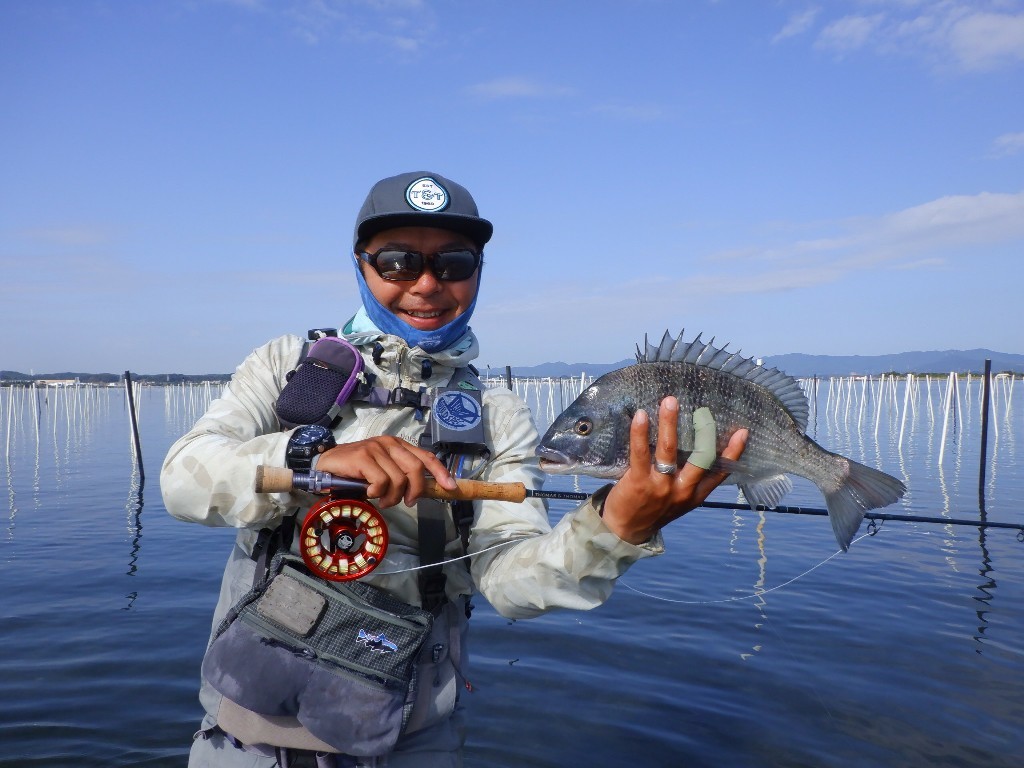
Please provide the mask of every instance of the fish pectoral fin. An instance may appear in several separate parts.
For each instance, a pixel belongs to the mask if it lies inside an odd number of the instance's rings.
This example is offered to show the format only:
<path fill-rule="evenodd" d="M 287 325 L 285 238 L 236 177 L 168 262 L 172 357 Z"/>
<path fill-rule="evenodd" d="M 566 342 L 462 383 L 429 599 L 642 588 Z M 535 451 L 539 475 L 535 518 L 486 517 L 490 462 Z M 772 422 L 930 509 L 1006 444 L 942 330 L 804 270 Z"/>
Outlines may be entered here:
<path fill-rule="evenodd" d="M 763 506 L 767 508 L 775 508 L 782 499 L 793 488 L 791 479 L 785 474 L 780 474 L 774 476 L 747 481 L 739 485 L 745 499 L 752 509 L 758 506 Z"/>

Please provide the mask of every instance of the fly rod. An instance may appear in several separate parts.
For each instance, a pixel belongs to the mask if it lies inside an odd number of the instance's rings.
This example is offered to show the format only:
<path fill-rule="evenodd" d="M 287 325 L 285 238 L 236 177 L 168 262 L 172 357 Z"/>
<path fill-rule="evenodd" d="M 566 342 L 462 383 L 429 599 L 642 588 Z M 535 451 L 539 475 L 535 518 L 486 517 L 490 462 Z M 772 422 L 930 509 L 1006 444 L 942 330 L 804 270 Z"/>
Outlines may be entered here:
<path fill-rule="evenodd" d="M 982 528 L 999 528 L 1012 529 L 1024 532 L 1024 523 L 1000 522 L 929 516 L 910 515 L 869 511 L 864 514 L 864 519 L 882 521 L 894 521 L 971 526 Z M 770 509 L 759 504 L 753 510 L 787 514 L 827 516 L 829 511 L 824 508 L 790 506 L 780 505 Z M 752 506 L 735 503 L 705 501 L 701 506 L 716 509 L 750 510 Z"/>
<path fill-rule="evenodd" d="M 300 490 L 316 494 L 342 493 L 364 498 L 368 484 L 363 481 L 346 478 L 315 470 L 306 472 L 260 465 L 257 469 L 255 491 L 262 493 L 286 492 Z M 592 494 L 577 492 L 547 491 L 527 489 L 523 483 L 507 483 L 457 479 L 458 488 L 452 492 L 443 488 L 428 477 L 424 497 L 449 501 L 470 500 L 492 500 L 522 502 L 529 498 L 540 498 L 579 501 L 587 500 Z M 867 520 L 912 522 L 934 524 L 972 526 L 982 528 L 1000 528 L 1017 530 L 1024 536 L 1024 523 L 1001 522 L 899 514 L 868 511 L 864 516 Z M 758 506 L 754 510 L 785 514 L 827 516 L 828 510 L 824 508 L 779 505 L 773 508 Z M 705 501 L 701 506 L 707 508 L 745 511 L 751 509 L 750 505 L 735 503 Z"/>
<path fill-rule="evenodd" d="M 315 470 L 306 472 L 260 465 L 257 469 L 255 490 L 260 493 L 289 492 L 293 490 L 300 490 L 316 494 L 341 493 L 364 499 L 368 483 Z M 523 483 L 504 483 L 457 479 L 458 489 L 450 491 L 438 485 L 434 479 L 427 477 L 424 497 L 449 501 L 478 500 L 499 500 L 519 503 L 529 498 L 539 498 L 583 501 L 591 495 L 586 493 L 535 490 L 527 489 Z"/>

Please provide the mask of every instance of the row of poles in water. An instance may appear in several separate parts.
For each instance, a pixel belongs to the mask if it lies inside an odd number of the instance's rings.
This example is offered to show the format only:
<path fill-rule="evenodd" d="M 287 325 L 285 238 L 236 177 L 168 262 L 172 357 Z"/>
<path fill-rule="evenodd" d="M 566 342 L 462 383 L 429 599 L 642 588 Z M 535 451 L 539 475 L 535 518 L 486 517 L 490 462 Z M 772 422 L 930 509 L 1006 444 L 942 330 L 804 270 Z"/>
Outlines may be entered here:
<path fill-rule="evenodd" d="M 838 422 L 841 413 L 844 423 L 849 423 L 855 414 L 857 432 L 862 432 L 865 418 L 873 418 L 876 440 L 886 406 L 899 420 L 898 448 L 902 447 L 908 421 L 916 418 L 918 409 L 926 409 L 930 420 L 942 419 L 938 464 L 942 463 L 951 421 L 974 408 L 975 389 L 981 409 L 982 431 L 982 461 L 985 461 L 988 428 L 990 423 L 998 437 L 999 419 L 989 417 L 989 407 L 996 414 L 1001 407 L 1005 421 L 1010 416 L 1014 387 L 1019 376 L 1002 373 L 992 377 L 986 360 L 986 374 L 980 375 L 950 373 L 946 376 L 905 374 L 887 374 L 879 376 L 812 377 L 799 379 L 812 407 L 811 423 L 818 417 L 819 391 L 827 380 L 828 389 L 823 412 Z M 571 377 L 514 377 L 507 368 L 505 377 L 491 376 L 484 379 L 486 386 L 507 386 L 530 406 L 539 424 L 549 424 L 594 381 L 585 373 Z M 104 388 L 87 385 L 48 387 L 34 385 L 30 387 L 7 387 L 6 440 L 9 453 L 16 394 L 19 390 L 32 399 L 38 412 L 40 391 L 54 391 L 55 408 L 61 408 L 69 425 L 89 419 L 90 401 Z M 206 382 L 157 385 L 163 390 L 166 415 L 188 428 L 223 391 L 224 383 Z M 138 422 L 140 395 L 144 387 L 126 371 L 122 380 L 130 419 L 130 433 L 133 455 L 143 478 L 142 451 Z M 62 391 L 63 404 L 55 399 Z"/>
<path fill-rule="evenodd" d="M 836 381 L 830 379 L 825 412 L 834 405 L 834 418 L 838 418 L 838 412 L 843 401 L 843 385 L 847 387 L 846 407 L 848 416 L 849 408 L 854 401 L 859 402 L 858 429 L 861 425 L 870 387 L 876 409 L 874 434 L 877 439 L 882 407 L 887 401 L 901 417 L 897 449 L 902 450 L 908 416 L 916 417 L 918 402 L 926 399 L 929 418 L 934 424 L 933 383 L 939 391 L 935 401 L 941 402 L 942 430 L 939 445 L 938 465 L 943 463 L 951 417 L 955 422 L 957 414 L 970 413 L 972 406 L 974 377 L 969 372 L 965 377 L 962 397 L 960 375 L 954 371 L 945 376 L 885 375 L 874 381 L 866 377 L 851 377 Z M 979 503 L 984 510 L 984 486 L 986 475 L 989 424 L 998 438 L 999 419 L 990 417 L 990 411 L 997 409 L 1002 401 L 1005 417 L 1009 418 L 1016 376 L 1004 373 L 992 377 L 990 360 L 985 360 L 984 373 L 977 378 L 981 420 L 979 475 Z M 901 379 L 904 383 L 902 411 L 898 405 L 897 387 Z M 856 382 L 860 383 L 859 397 L 854 391 Z M 818 398 L 812 397 L 811 402 L 816 404 Z M 834 394 L 833 383 L 837 384 Z"/>
<path fill-rule="evenodd" d="M 954 372 L 946 376 L 884 375 L 878 378 L 864 377 L 831 378 L 824 411 L 837 422 L 842 410 L 845 422 L 849 422 L 851 408 L 857 408 L 857 430 L 863 430 L 863 420 L 869 405 L 874 409 L 874 435 L 877 439 L 883 406 L 888 404 L 898 416 L 900 425 L 897 448 L 902 448 L 908 420 L 916 418 L 918 407 L 925 408 L 932 423 L 936 421 L 936 405 L 942 420 L 939 459 L 941 464 L 951 420 L 955 421 L 958 414 L 970 413 L 973 405 L 975 387 L 981 412 L 983 438 L 987 437 L 987 430 L 990 423 L 997 437 L 999 428 L 998 411 L 1002 406 L 1004 419 L 1008 417 L 1012 409 L 1013 391 L 1017 377 L 1011 374 L 985 375 L 959 374 Z M 802 381 L 813 408 L 817 402 L 818 379 L 810 379 Z M 898 391 L 903 383 L 902 410 Z M 989 409 L 994 416 L 989 419 Z"/>
<path fill-rule="evenodd" d="M 941 443 L 945 444 L 951 420 L 972 407 L 975 387 L 979 389 L 978 400 L 982 407 L 983 428 L 987 420 L 985 403 L 990 401 L 994 412 L 1002 405 L 1005 415 L 1010 412 L 1015 381 L 1020 377 L 1004 373 L 993 376 L 952 373 L 947 376 L 904 374 L 884 374 L 878 377 L 866 376 L 830 377 L 826 380 L 815 377 L 799 379 L 811 405 L 812 423 L 817 416 L 817 406 L 820 388 L 827 382 L 828 388 L 823 412 L 838 420 L 840 413 L 849 421 L 851 410 L 856 411 L 858 431 L 862 431 L 865 416 L 871 414 L 874 418 L 874 435 L 877 440 L 884 406 L 894 409 L 900 418 L 899 447 L 902 447 L 908 419 L 916 418 L 918 407 L 927 408 L 930 420 L 935 421 L 937 404 L 943 421 Z M 540 378 L 490 377 L 484 381 L 491 386 L 506 386 L 530 405 L 538 421 L 552 422 L 562 410 L 585 390 L 594 380 L 582 373 L 575 377 Z M 992 426 L 998 435 L 998 420 L 991 419 Z M 943 455 L 940 447 L 940 464 Z M 902 384 L 902 399 L 899 392 Z"/>
<path fill-rule="evenodd" d="M 1004 417 L 1009 418 L 1012 407 L 1013 390 L 1018 376 L 1006 373 L 991 375 L 991 360 L 986 360 L 983 375 L 950 373 L 946 376 L 909 374 L 885 374 L 878 376 L 829 377 L 824 412 L 838 422 L 840 411 L 848 424 L 851 409 L 857 409 L 857 431 L 862 432 L 864 416 L 874 410 L 874 437 L 877 442 L 883 409 L 887 406 L 899 419 L 898 450 L 902 450 L 908 419 L 916 419 L 918 407 L 926 407 L 930 420 L 935 421 L 937 404 L 941 402 L 942 427 L 937 464 L 942 465 L 951 419 L 955 424 L 957 417 L 973 408 L 974 383 L 977 382 L 981 422 L 979 480 L 979 499 L 983 509 L 989 428 L 990 422 L 998 438 L 998 418 L 990 418 L 990 412 L 1002 405 Z M 574 378 L 516 379 L 507 368 L 505 380 L 491 379 L 490 383 L 502 383 L 529 403 L 533 402 L 533 411 L 538 420 L 546 415 L 548 424 L 593 381 L 584 374 Z M 812 377 L 799 379 L 812 407 L 811 424 L 818 418 L 817 407 L 822 379 Z M 901 408 L 899 393 L 901 383 L 903 390 Z M 556 390 L 559 403 L 555 405 Z"/>

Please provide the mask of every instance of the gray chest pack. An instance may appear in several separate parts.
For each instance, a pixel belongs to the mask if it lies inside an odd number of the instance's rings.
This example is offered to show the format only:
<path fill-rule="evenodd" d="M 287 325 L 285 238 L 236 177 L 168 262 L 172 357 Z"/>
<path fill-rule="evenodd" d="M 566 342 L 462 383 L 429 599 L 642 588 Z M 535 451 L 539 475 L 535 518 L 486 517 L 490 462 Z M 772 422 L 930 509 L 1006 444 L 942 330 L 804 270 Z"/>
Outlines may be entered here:
<path fill-rule="evenodd" d="M 357 348 L 344 339 L 337 337 L 334 329 L 317 329 L 309 332 L 310 340 L 304 347 L 297 367 L 291 372 L 274 408 L 284 429 L 314 423 L 328 428 L 337 423 L 344 405 L 349 402 L 362 402 L 379 407 L 414 407 L 420 415 L 429 407 L 430 419 L 420 444 L 440 455 L 454 452 L 479 455 L 487 452 L 483 431 L 481 382 L 472 367 L 458 368 L 447 386 L 428 390 L 424 385 L 416 389 L 397 387 L 392 389 L 376 386 L 372 374 L 365 373 L 362 356 Z M 429 378 L 432 366 L 428 360 L 423 360 L 422 379 Z M 382 347 L 377 344 L 373 353 L 379 358 Z"/>
<path fill-rule="evenodd" d="M 360 581 L 333 582 L 315 577 L 289 550 L 291 523 L 261 533 L 254 555 L 257 560 L 255 585 L 218 626 L 203 661 L 203 676 L 223 696 L 217 726 L 241 747 L 266 754 L 292 749 L 370 757 L 389 753 L 400 736 L 425 728 L 450 716 L 458 697 L 462 635 L 469 612 L 468 597 L 455 603 L 447 600 L 443 570 L 446 521 L 453 518 L 465 548 L 473 518 L 472 502 L 445 503 L 423 498 L 417 504 L 421 566 L 419 580 L 422 607 L 407 605 L 384 591 Z M 331 331 L 310 331 L 310 339 L 275 406 L 283 428 L 315 423 L 327 427 L 335 425 L 346 403 L 363 402 L 379 407 L 412 407 L 425 424 L 420 444 L 436 453 L 456 477 L 469 459 L 489 454 L 484 440 L 482 386 L 474 371 L 459 368 L 446 386 L 432 389 L 380 388 L 365 371 L 359 350 Z"/>

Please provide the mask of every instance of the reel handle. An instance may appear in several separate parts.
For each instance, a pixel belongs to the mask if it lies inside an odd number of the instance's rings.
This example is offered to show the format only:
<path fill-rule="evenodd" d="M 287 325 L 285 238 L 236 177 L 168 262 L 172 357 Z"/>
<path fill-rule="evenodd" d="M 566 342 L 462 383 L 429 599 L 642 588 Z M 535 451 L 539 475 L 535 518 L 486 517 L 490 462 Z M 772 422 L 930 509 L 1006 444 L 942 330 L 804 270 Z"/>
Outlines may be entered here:
<path fill-rule="evenodd" d="M 366 482 L 335 476 L 322 471 L 301 472 L 288 469 L 259 465 L 256 474 L 255 490 L 259 493 L 289 492 L 297 489 L 319 494 L 338 493 L 365 499 Z M 527 498 L 527 489 L 523 483 L 499 483 L 461 479 L 457 480 L 458 489 L 450 491 L 438 485 L 434 478 L 427 478 L 424 497 L 450 501 L 467 500 L 494 500 L 521 503 Z"/>

